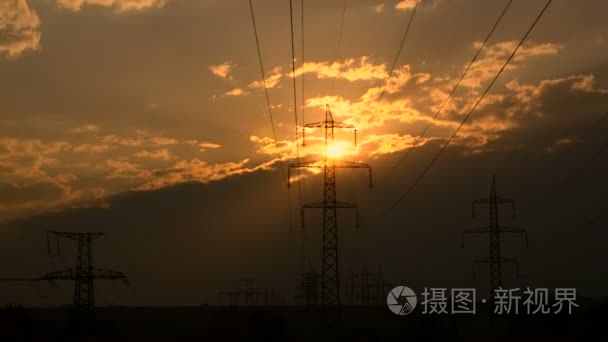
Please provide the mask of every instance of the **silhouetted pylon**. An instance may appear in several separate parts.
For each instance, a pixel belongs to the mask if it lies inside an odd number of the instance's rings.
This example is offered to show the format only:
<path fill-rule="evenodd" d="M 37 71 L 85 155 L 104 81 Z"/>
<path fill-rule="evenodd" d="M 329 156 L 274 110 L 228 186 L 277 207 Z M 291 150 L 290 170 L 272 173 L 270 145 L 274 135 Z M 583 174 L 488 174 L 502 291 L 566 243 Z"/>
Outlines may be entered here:
<path fill-rule="evenodd" d="M 306 204 L 302 206 L 302 228 L 304 224 L 304 209 L 323 209 L 323 232 L 321 292 L 321 304 L 324 309 L 331 307 L 339 309 L 340 303 L 340 285 L 339 278 L 337 209 L 354 209 L 356 216 L 356 224 L 358 228 L 358 207 L 354 204 L 337 201 L 336 190 L 336 168 L 364 168 L 369 170 L 369 186 L 372 187 L 371 167 L 367 164 L 337 160 L 335 157 L 329 155 L 330 144 L 335 144 L 334 129 L 355 129 L 353 125 L 345 123 L 334 121 L 329 106 L 326 106 L 325 121 L 306 124 L 305 127 L 314 128 L 325 128 L 325 151 L 323 160 L 303 162 L 291 164 L 288 170 L 288 187 L 291 181 L 289 170 L 293 168 L 317 168 L 323 170 L 324 178 L 324 192 L 323 201 Z"/>
<path fill-rule="evenodd" d="M 121 280 L 125 285 L 129 285 L 127 276 L 121 272 L 93 267 L 93 240 L 105 235 L 102 233 L 76 233 L 70 232 L 48 231 L 47 234 L 48 254 L 52 257 L 51 244 L 48 235 L 53 234 L 57 237 L 57 254 L 60 254 L 59 245 L 59 237 L 65 238 L 77 241 L 77 254 L 76 267 L 47 273 L 43 276 L 39 278 L 0 278 L 0 281 L 47 281 L 52 287 L 56 286 L 55 280 L 74 280 L 74 296 L 73 301 L 74 307 L 78 313 L 89 313 L 93 312 L 95 308 L 94 291 L 94 279 Z"/>
<path fill-rule="evenodd" d="M 489 198 L 484 198 L 474 201 L 472 205 L 473 217 L 475 217 L 475 210 L 477 205 L 486 204 L 489 208 L 490 225 L 484 227 L 469 229 L 463 231 L 461 244 L 464 249 L 464 238 L 465 234 L 489 234 L 490 240 L 490 256 L 485 258 L 479 258 L 474 261 L 474 278 L 475 276 L 475 266 L 480 263 L 487 263 L 490 267 L 490 290 L 491 302 L 494 302 L 493 290 L 503 286 L 502 277 L 502 263 L 513 263 L 516 267 L 517 276 L 519 276 L 519 264 L 517 259 L 501 256 L 500 238 L 500 234 L 505 233 L 520 233 L 525 235 L 526 247 L 528 246 L 528 239 L 526 230 L 519 228 L 500 226 L 498 217 L 499 211 L 499 205 L 504 204 L 511 205 L 512 211 L 512 216 L 515 217 L 515 205 L 514 200 L 498 197 L 496 189 L 496 177 L 493 176 Z"/>
<path fill-rule="evenodd" d="M 79 311 L 83 311 L 90 312 L 94 311 L 94 279 L 100 279 L 121 280 L 125 285 L 129 284 L 126 275 L 121 272 L 97 268 L 93 268 L 93 240 L 105 235 L 102 233 L 78 233 L 68 232 L 50 231 L 47 233 L 77 241 L 77 262 L 76 267 L 64 270 L 47 273 L 42 278 L 53 284 L 55 280 L 73 280 L 75 284 L 74 287 L 74 306 Z"/>

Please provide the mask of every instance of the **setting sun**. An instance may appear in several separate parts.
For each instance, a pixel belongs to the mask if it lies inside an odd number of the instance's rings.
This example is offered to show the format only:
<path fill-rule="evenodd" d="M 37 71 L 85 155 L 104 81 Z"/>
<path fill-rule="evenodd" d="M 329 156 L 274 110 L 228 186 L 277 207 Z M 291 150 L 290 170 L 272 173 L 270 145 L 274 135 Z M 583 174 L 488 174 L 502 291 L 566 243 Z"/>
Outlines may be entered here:
<path fill-rule="evenodd" d="M 339 158 L 347 155 L 351 155 L 356 153 L 356 151 L 350 143 L 342 141 L 338 141 L 340 142 L 334 142 L 333 144 L 329 144 L 327 148 L 327 156 L 331 158 Z"/>

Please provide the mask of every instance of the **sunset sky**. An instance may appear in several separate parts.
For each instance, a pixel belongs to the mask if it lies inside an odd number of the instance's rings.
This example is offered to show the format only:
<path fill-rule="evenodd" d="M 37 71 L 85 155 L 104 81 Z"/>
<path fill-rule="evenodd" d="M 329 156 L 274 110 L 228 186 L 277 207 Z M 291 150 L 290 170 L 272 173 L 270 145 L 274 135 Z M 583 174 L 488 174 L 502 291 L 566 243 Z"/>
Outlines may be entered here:
<path fill-rule="evenodd" d="M 274 246 L 299 266 L 300 233 L 287 230 L 299 221 L 297 186 L 287 190 L 285 164 L 296 160 L 289 1 L 253 0 L 262 57 L 281 158 L 277 158 L 261 77 L 249 6 L 246 0 L 0 0 L 0 216 L 6 241 L 37 241 L 28 259 L 44 258 L 43 232 L 50 224 L 65 229 L 113 231 L 98 243 L 111 267 L 151 280 L 151 266 L 141 266 L 165 243 L 176 248 L 172 261 L 156 262 L 167 287 L 176 266 L 185 260 L 224 257 L 227 272 L 264 269 L 276 259 L 265 247 Z M 585 250 L 597 260 L 608 259 L 597 241 L 608 207 L 605 203 L 607 155 L 599 155 L 588 168 L 586 162 L 603 144 L 608 121 L 601 118 L 608 112 L 608 3 L 600 0 L 554 0 L 519 51 L 445 153 L 412 194 L 387 217 L 378 220 L 415 179 L 470 110 L 545 4 L 545 0 L 515 0 L 454 96 L 406 161 L 393 168 L 446 98 L 508 1 L 456 0 L 421 0 L 392 77 L 388 75 L 416 1 L 352 0 L 342 1 L 304 0 L 304 52 L 302 48 L 301 1 L 293 1 L 298 124 L 321 120 L 327 103 L 336 119 L 358 126 L 358 149 L 352 145 L 352 131 L 339 133 L 345 159 L 372 164 L 378 187 L 369 193 L 364 174 L 339 173 L 338 198 L 359 202 L 368 233 L 375 230 L 373 246 L 361 247 L 371 238 L 363 231 L 346 255 L 355 255 L 362 248 L 377 252 L 369 268 L 399 255 L 377 251 L 406 242 L 431 246 L 433 237 L 445 236 L 438 246 L 451 246 L 415 270 L 433 279 L 432 271 L 448 255 L 459 253 L 460 279 L 468 279 L 473 252 L 459 250 L 460 230 L 482 224 L 470 218 L 470 200 L 488 196 L 491 175 L 496 172 L 503 195 L 520 201 L 522 214 L 552 198 L 565 206 L 519 222 L 528 227 L 538 249 L 529 256 L 530 269 L 548 270 L 539 280 L 559 282 L 564 260 L 575 260 L 567 255 Z M 582 267 L 583 258 L 563 272 L 577 272 L 589 293 L 600 293 L 607 283 L 593 278 L 592 269 L 608 266 L 604 260 Z M 310 130 L 299 157 L 308 161 L 321 151 L 322 132 Z M 3 269 L 16 273 L 44 272 L 48 265 L 31 260 L 17 266 L 2 260 Z M 320 201 L 319 177 L 306 173 L 303 194 L 306 201 Z M 263 265 L 240 266 L 228 250 L 259 257 Z M 318 227 L 308 232 L 310 254 L 319 258 Z M 201 234 L 195 227 L 203 222 L 229 228 Z M 185 251 L 198 239 L 204 240 L 204 256 Z M 555 245 L 542 252 L 538 250 L 549 233 L 555 235 Z M 576 241 L 569 236 L 583 220 L 586 226 Z M 139 302 L 152 303 L 158 299 L 151 289 Z M 130 249 L 144 233 L 149 246 Z M 186 301 L 192 289 L 165 301 Z M 386 271 L 395 276 L 406 266 L 395 264 Z M 572 223 L 552 214 L 573 212 Z M 1 254 L 27 253 L 13 245 Z M 563 178 L 583 167 L 574 182 Z M 216 284 L 224 284 L 221 271 L 215 269 Z M 348 235 L 354 235 L 349 219 L 343 220 Z M 182 267 L 205 267 L 207 260 Z M 552 267 L 542 260 L 556 260 Z M 156 226 L 151 234 L 146 225 Z M 554 232 L 562 224 L 561 235 Z"/>

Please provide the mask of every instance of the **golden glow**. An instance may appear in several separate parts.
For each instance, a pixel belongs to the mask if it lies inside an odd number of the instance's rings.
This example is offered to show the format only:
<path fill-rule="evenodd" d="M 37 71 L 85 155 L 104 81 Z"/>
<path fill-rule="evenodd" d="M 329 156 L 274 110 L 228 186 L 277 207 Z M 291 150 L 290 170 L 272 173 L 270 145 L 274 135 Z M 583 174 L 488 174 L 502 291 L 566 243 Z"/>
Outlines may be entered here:
<path fill-rule="evenodd" d="M 328 145 L 327 150 L 327 156 L 334 159 L 349 155 L 356 153 L 355 149 L 353 147 L 350 143 L 342 141 L 338 141 Z"/>

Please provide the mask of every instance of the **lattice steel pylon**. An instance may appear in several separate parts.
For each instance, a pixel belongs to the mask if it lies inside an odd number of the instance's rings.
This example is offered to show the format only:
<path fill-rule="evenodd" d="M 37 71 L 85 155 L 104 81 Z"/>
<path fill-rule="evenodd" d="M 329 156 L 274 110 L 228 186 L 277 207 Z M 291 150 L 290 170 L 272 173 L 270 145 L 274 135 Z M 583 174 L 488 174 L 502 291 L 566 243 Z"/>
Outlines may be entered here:
<path fill-rule="evenodd" d="M 312 265 L 309 265 L 309 270 L 301 274 L 301 278 L 298 287 L 300 294 L 295 297 L 299 300 L 308 308 L 316 307 L 319 303 L 319 299 L 320 281 L 321 275 L 314 269 Z"/>
<path fill-rule="evenodd" d="M 56 236 L 57 246 L 57 255 L 61 254 L 59 247 L 59 237 L 62 237 L 78 241 L 77 258 L 76 267 L 63 270 L 50 272 L 38 278 L 0 278 L 0 281 L 22 282 L 39 281 L 47 281 L 52 287 L 56 286 L 55 280 L 72 280 L 75 282 L 74 291 L 74 307 L 78 313 L 90 313 L 94 311 L 94 280 L 98 279 L 121 280 L 125 285 L 129 285 L 127 277 L 124 273 L 105 269 L 93 268 L 93 259 L 92 244 L 93 240 L 105 235 L 102 233 L 76 233 L 70 232 L 48 231 L 47 235 L 48 254 L 52 257 L 51 245 L 48 235 L 52 234 Z"/>
<path fill-rule="evenodd" d="M 325 153 L 322 161 L 310 161 L 291 164 L 288 169 L 288 187 L 291 183 L 290 172 L 291 168 L 317 168 L 323 170 L 324 178 L 324 192 L 323 201 L 305 204 L 301 209 L 302 221 L 302 229 L 304 225 L 304 209 L 323 209 L 323 225 L 321 295 L 321 303 L 323 310 L 332 307 L 339 309 L 340 305 L 340 285 L 339 278 L 337 209 L 355 209 L 356 223 L 358 229 L 358 207 L 354 204 L 337 201 L 336 190 L 336 168 L 364 168 L 369 170 L 369 186 L 372 187 L 371 166 L 367 164 L 337 160 L 329 154 L 329 148 L 333 146 L 335 142 L 334 129 L 355 129 L 355 125 L 335 121 L 327 104 L 325 112 L 325 121 L 311 123 L 304 126 L 310 128 L 323 128 L 325 132 Z M 356 140 L 356 129 L 355 131 L 355 142 Z"/>
<path fill-rule="evenodd" d="M 48 234 L 55 234 L 57 238 L 62 237 L 77 241 L 77 260 L 76 267 L 64 270 L 50 272 L 44 275 L 40 280 L 46 280 L 53 285 L 55 280 L 72 280 L 75 282 L 74 287 L 74 306 L 77 311 L 90 312 L 94 312 L 94 280 L 99 279 L 122 280 L 125 285 L 128 285 L 127 276 L 121 272 L 97 268 L 93 268 L 93 240 L 105 235 L 102 233 L 76 233 L 70 232 L 48 231 Z M 49 253 L 51 253 L 50 243 L 49 245 Z"/>
<path fill-rule="evenodd" d="M 503 286 L 502 275 L 502 263 L 513 263 L 516 267 L 517 276 L 519 276 L 519 264 L 516 258 L 502 257 L 500 246 L 500 233 L 519 233 L 525 235 L 526 248 L 528 245 L 528 238 L 526 229 L 501 226 L 499 224 L 499 205 L 504 204 L 510 204 L 512 209 L 512 216 L 515 217 L 515 205 L 514 200 L 498 197 L 496 189 L 496 178 L 494 174 L 492 180 L 491 189 L 489 198 L 484 198 L 474 201 L 472 205 L 473 213 L 472 213 L 475 218 L 475 207 L 480 204 L 485 204 L 489 206 L 489 210 L 490 226 L 463 230 L 461 244 L 464 249 L 464 238 L 465 234 L 489 234 L 490 240 L 490 256 L 485 258 L 479 258 L 474 261 L 474 278 L 475 276 L 475 266 L 480 263 L 487 263 L 490 267 L 490 290 L 491 302 L 494 303 L 493 291 L 498 288 Z"/>

